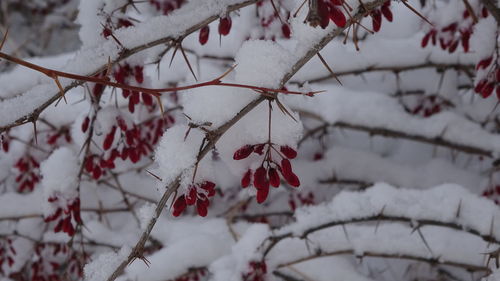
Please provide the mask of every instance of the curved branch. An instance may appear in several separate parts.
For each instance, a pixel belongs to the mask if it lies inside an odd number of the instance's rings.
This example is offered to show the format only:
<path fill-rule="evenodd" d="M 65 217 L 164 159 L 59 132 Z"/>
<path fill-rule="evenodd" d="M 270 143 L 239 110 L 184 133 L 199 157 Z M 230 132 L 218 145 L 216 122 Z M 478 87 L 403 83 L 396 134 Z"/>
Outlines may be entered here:
<path fill-rule="evenodd" d="M 406 132 L 380 127 L 372 127 L 361 124 L 356 124 L 345 122 L 337 122 L 333 124 L 329 123 L 320 116 L 314 113 L 301 110 L 294 110 L 305 116 L 315 119 L 324 123 L 316 128 L 311 130 L 310 133 L 306 134 L 304 138 L 312 136 L 314 133 L 322 131 L 329 127 L 334 127 L 366 132 L 372 135 L 377 135 L 386 137 L 399 138 L 435 145 L 457 150 L 462 152 L 484 156 L 492 158 L 495 156 L 495 152 L 479 147 L 457 143 L 442 136 L 431 137 L 424 135 L 411 134 Z M 299 141 L 303 143 L 303 140 Z"/>
<path fill-rule="evenodd" d="M 425 68 L 434 68 L 439 71 L 439 70 L 454 69 L 458 71 L 462 71 L 466 73 L 469 77 L 473 77 L 472 72 L 474 69 L 474 65 L 452 64 L 448 64 L 436 63 L 428 61 L 424 63 L 404 65 L 400 66 L 381 66 L 373 65 L 360 69 L 352 69 L 343 71 L 339 71 L 335 72 L 335 76 L 357 75 L 369 72 L 381 72 L 386 71 L 398 73 L 401 72 L 415 70 Z M 316 78 L 308 79 L 307 78 L 307 82 L 312 83 L 316 83 L 320 82 L 334 78 L 334 76 L 330 74 Z M 304 83 L 304 81 L 291 81 L 291 83 L 300 85 Z"/>
<path fill-rule="evenodd" d="M 306 230 L 301 235 L 296 235 L 291 232 L 282 235 L 270 237 L 267 239 L 271 242 L 264 251 L 264 257 L 282 240 L 289 238 L 297 237 L 301 239 L 305 239 L 312 233 L 332 227 L 339 226 L 343 226 L 349 224 L 369 222 L 377 222 L 377 224 L 382 221 L 391 222 L 402 222 L 407 223 L 417 228 L 425 226 L 437 226 L 452 229 L 469 233 L 478 237 L 487 242 L 491 243 L 500 244 L 500 240 L 492 234 L 485 235 L 478 231 L 479 230 L 472 229 L 461 224 L 452 222 L 443 222 L 425 219 L 420 219 L 420 220 L 412 218 L 400 216 L 393 216 L 381 214 L 362 218 L 356 218 L 345 220 L 336 220 L 313 227 Z"/>
<path fill-rule="evenodd" d="M 277 266 L 279 268 L 290 266 L 299 263 L 318 258 L 342 255 L 353 255 L 357 257 L 357 258 L 372 257 L 411 260 L 428 263 L 432 265 L 444 265 L 461 268 L 471 272 L 484 271 L 482 272 L 490 273 L 491 271 L 488 267 L 484 266 L 480 266 L 456 261 L 447 261 L 440 258 L 430 258 L 422 256 L 414 255 L 408 255 L 404 254 L 400 255 L 394 254 L 382 253 L 370 251 L 365 252 L 361 255 L 357 254 L 357 252 L 353 249 L 342 250 L 329 252 L 324 252 L 317 254 L 312 255 L 291 261 Z"/>

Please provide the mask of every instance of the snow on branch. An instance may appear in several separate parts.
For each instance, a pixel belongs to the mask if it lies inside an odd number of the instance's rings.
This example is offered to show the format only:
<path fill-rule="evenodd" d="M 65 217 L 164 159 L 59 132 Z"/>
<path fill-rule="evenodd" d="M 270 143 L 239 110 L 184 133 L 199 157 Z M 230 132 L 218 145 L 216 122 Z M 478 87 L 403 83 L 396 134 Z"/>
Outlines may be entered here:
<path fill-rule="evenodd" d="M 61 71 L 86 76 L 92 76 L 106 69 L 110 62 L 114 64 L 140 52 L 162 44 L 174 44 L 200 28 L 217 19 L 224 12 L 233 11 L 252 4 L 257 0 L 234 0 L 218 1 L 212 0 L 210 1 L 191 1 L 170 16 L 159 16 L 133 27 L 117 31 L 114 36 L 120 40 L 121 46 L 113 41 L 105 41 L 104 43 L 83 49 L 76 53 L 74 58 L 68 61 Z M 20 95 L 6 99 L 0 102 L 0 112 L 2 112 L 0 120 L 0 133 L 12 127 L 36 121 L 43 110 L 59 99 L 60 90 L 50 78 L 46 77 L 41 84 L 34 87 Z M 81 85 L 83 81 L 73 81 L 62 78 L 60 82 L 64 92 Z"/>
<path fill-rule="evenodd" d="M 486 131 L 477 124 L 472 122 L 461 116 L 451 112 L 440 113 L 425 119 L 415 118 L 403 110 L 396 100 L 378 93 L 364 92 L 356 92 L 340 87 L 321 85 L 328 91 L 328 95 L 320 95 L 315 99 L 322 100 L 323 108 L 304 99 L 290 99 L 291 106 L 306 116 L 325 122 L 330 126 L 367 132 L 372 135 L 377 135 L 411 140 L 446 147 L 463 152 L 496 158 L 500 156 L 500 136 Z"/>
<path fill-rule="evenodd" d="M 389 185 L 380 183 L 362 192 L 343 192 L 337 195 L 330 203 L 301 209 L 296 212 L 296 222 L 279 230 L 271 241 L 279 240 L 289 237 L 298 237 L 305 238 L 311 233 L 334 226 L 366 221 L 376 221 L 381 220 L 409 222 L 415 229 L 426 225 L 439 226 L 450 228 L 470 233 L 479 237 L 488 242 L 500 244 L 500 229 L 495 226 L 500 224 L 500 208 L 490 201 L 473 194 L 460 186 L 448 184 L 422 191 L 418 190 L 397 189 Z"/>
<path fill-rule="evenodd" d="M 263 245 L 262 251 L 265 259 L 272 268 L 279 268 L 321 257 L 351 254 L 359 258 L 368 257 L 376 257 L 414 260 L 463 268 L 469 271 L 480 271 L 488 274 L 491 270 L 484 264 L 483 256 L 476 250 L 483 248 L 485 253 L 497 249 L 500 242 L 500 230 L 497 226 L 500 222 L 500 208 L 490 201 L 472 194 L 460 186 L 449 184 L 421 191 L 417 190 L 397 189 L 389 185 L 380 183 L 362 192 L 342 192 L 327 203 L 298 209 L 295 214 L 296 221 L 276 231 Z"/>
<path fill-rule="evenodd" d="M 279 84 L 282 86 L 305 64 L 313 57 L 334 38 L 340 34 L 346 28 L 336 28 L 330 27 L 324 30 L 314 29 L 299 23 L 297 25 L 296 36 L 301 39 L 295 49 L 293 61 L 289 63 L 290 67 L 281 69 L 275 75 L 281 75 Z M 137 258 L 144 259 L 143 250 L 145 244 L 157 220 L 171 195 L 175 193 L 180 186 L 185 171 L 175 176 L 168 177 L 175 180 L 169 183 L 156 208 L 154 216 L 149 222 L 136 245 L 132 249 L 127 259 L 121 262 L 107 280 L 109 281 L 114 280 L 120 275 L 128 264 Z M 200 150 L 197 157 L 197 163 L 203 159 L 214 147 L 217 142 L 222 136 L 229 129 L 243 117 L 263 101 L 267 99 L 263 95 L 248 104 L 232 118 L 211 132 L 207 137 L 207 142 Z M 363 9 L 371 9 L 381 5 L 386 1 L 382 0 L 376 0 L 363 5 Z M 350 20 L 350 23 L 357 21 L 364 15 L 365 11 L 358 11 Z M 249 63 L 251 64 L 255 61 L 260 61 L 265 64 L 265 60 L 260 60 L 255 57 L 262 55 L 257 52 Z M 263 53 L 263 57 L 270 56 L 266 48 Z M 281 57 L 281 53 L 276 53 L 276 57 Z M 156 153 L 163 153 L 159 149 Z M 278 52 L 282 49 L 274 49 Z M 245 69 L 245 65 L 239 67 Z M 259 81 L 254 81 L 257 85 Z M 265 77 L 266 81 L 269 77 Z"/>

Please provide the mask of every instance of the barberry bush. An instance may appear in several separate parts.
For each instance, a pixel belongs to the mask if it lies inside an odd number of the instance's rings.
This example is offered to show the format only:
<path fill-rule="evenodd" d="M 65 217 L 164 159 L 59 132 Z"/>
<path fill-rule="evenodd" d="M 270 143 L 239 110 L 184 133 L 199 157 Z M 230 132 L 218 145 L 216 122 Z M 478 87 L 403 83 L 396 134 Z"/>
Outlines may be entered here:
<path fill-rule="evenodd" d="M 0 280 L 25 281 L 102 280 L 248 281 L 271 280 L 500 280 L 500 59 L 499 55 L 500 7 L 496 0 L 74 0 L 1 0 L 0 9 Z"/>

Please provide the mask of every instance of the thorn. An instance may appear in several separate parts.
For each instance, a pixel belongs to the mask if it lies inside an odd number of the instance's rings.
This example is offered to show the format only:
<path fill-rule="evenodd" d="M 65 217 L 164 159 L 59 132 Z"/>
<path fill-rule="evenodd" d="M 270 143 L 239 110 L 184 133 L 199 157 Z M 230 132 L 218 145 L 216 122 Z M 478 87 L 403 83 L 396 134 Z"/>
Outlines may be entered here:
<path fill-rule="evenodd" d="M 164 115 L 164 109 L 160 96 L 156 96 L 158 104 L 159 104 L 160 110 L 162 115 Z"/>
<path fill-rule="evenodd" d="M 198 80 L 189 61 L 182 46 L 182 44 L 179 44 L 180 49 L 185 61 L 187 64 L 191 73 L 195 79 L 195 81 L 199 81 Z"/>
<path fill-rule="evenodd" d="M 381 210 L 378 216 L 379 216 L 379 219 L 377 220 L 374 232 L 376 234 L 378 230 L 381 220 L 381 218 L 383 215 L 383 213 L 385 209 L 386 205 L 384 205 Z"/>
<path fill-rule="evenodd" d="M 493 237 L 494 221 L 494 216 L 492 216 L 490 224 L 490 227 L 489 236 Z M 487 246 L 489 247 L 491 243 L 490 241 Z"/>
<path fill-rule="evenodd" d="M 37 132 L 36 123 L 36 119 L 33 119 L 32 123 L 33 123 L 34 134 L 35 144 L 38 144 L 37 139 Z"/>
<path fill-rule="evenodd" d="M 462 199 L 460 199 L 457 210 L 456 214 L 456 218 L 459 218 L 461 210 Z"/>
<path fill-rule="evenodd" d="M 150 171 L 146 169 L 145 170 L 146 172 L 153 177 L 160 181 L 162 181 L 162 179 L 158 176 Z"/>
<path fill-rule="evenodd" d="M 358 260 L 358 265 L 362 265 L 363 264 L 363 260 L 364 256 L 362 255 L 357 255 L 356 257 Z"/>
<path fill-rule="evenodd" d="M 218 80 L 222 80 L 224 78 L 230 73 L 237 67 L 237 64 L 234 65 L 224 73 L 216 79 Z"/>
<path fill-rule="evenodd" d="M 471 16 L 473 20 L 474 24 L 476 24 L 478 23 L 478 19 L 473 9 L 468 0 L 463 0 L 465 6 L 467 10 Z"/>
<path fill-rule="evenodd" d="M 347 241 L 351 242 L 351 241 L 348 234 L 346 227 L 346 225 L 344 224 L 342 224 L 342 228 L 345 236 L 347 240 Z"/>
<path fill-rule="evenodd" d="M 279 19 L 282 24 L 286 24 L 285 23 L 281 17 L 281 16 L 273 0 L 270 0 L 271 3 L 274 10 L 278 16 Z"/>
<path fill-rule="evenodd" d="M 141 259 L 145 264 L 148 268 L 150 267 L 151 263 L 147 258 L 142 255 L 142 256 L 138 258 Z"/>
<path fill-rule="evenodd" d="M 278 98 L 275 98 L 275 100 L 279 109 L 286 115 L 287 115 L 291 118 L 296 122 L 298 123 L 298 121 L 293 116 L 279 100 Z"/>
<path fill-rule="evenodd" d="M 7 39 L 9 32 L 9 28 L 7 28 L 4 36 L 1 43 L 0 44 L 0 50 L 2 49 Z"/>
<path fill-rule="evenodd" d="M 57 105 L 61 99 L 64 99 L 64 101 L 67 105 L 67 101 L 65 97 L 65 92 L 59 80 L 57 75 L 56 74 L 52 74 L 52 78 L 53 78 L 60 91 L 60 94 L 61 96 L 59 100 L 56 104 L 57 107 Z"/>
<path fill-rule="evenodd" d="M 179 47 L 179 44 L 177 43 L 176 42 L 174 51 L 173 53 L 169 64 L 169 68 L 170 68 L 173 62 L 173 60 Z"/>
<path fill-rule="evenodd" d="M 409 9 L 422 19 L 432 26 L 434 26 L 431 22 L 420 13 L 417 10 L 407 3 L 407 0 L 402 0 L 401 2 Z"/>
<path fill-rule="evenodd" d="M 423 234 L 420 229 L 420 226 L 419 226 L 416 228 L 417 232 L 422 240 L 424 244 L 431 254 L 433 257 L 434 255 L 434 254 L 432 250 L 426 240 Z"/>
<path fill-rule="evenodd" d="M 108 61 L 106 70 L 105 77 L 109 77 L 111 75 L 112 69 L 112 63 L 110 57 L 108 57 Z"/>
<path fill-rule="evenodd" d="M 321 55 L 318 51 L 317 55 L 323 64 L 334 78 L 335 78 L 340 85 L 342 85 L 341 81 L 338 78 L 336 74 L 335 76 L 335 74 L 326 61 Z"/>
<path fill-rule="evenodd" d="M 305 4 L 307 1 L 308 0 L 304 0 L 302 3 L 293 15 L 294 18 L 297 17 L 297 16 L 299 12 Z"/>
<path fill-rule="evenodd" d="M 191 129 L 192 129 L 191 125 L 186 132 L 184 138 L 183 142 L 184 140 L 185 142 L 189 134 Z"/>

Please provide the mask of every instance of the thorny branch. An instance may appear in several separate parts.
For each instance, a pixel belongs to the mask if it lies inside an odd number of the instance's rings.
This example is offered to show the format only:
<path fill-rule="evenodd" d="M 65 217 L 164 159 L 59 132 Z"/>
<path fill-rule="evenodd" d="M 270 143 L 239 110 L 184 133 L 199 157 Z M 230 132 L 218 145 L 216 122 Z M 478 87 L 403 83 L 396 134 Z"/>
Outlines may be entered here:
<path fill-rule="evenodd" d="M 135 54 L 159 45 L 166 44 L 170 47 L 173 46 L 189 35 L 197 31 L 202 27 L 219 18 L 219 15 L 214 15 L 208 18 L 203 19 L 198 23 L 186 29 L 182 34 L 175 38 L 171 37 L 167 37 L 148 42 L 131 49 L 123 49 L 115 60 L 111 61 L 111 66 Z M 36 122 L 41 113 L 49 106 L 60 98 L 60 91 L 53 94 L 53 96 L 41 105 L 34 109 L 32 113 L 21 117 L 11 124 L 0 127 L 0 134 L 10 128 L 32 122 Z M 248 6 L 257 2 L 257 0 L 242 0 L 240 3 L 228 6 L 226 10 L 228 12 L 234 11 L 244 7 Z M 78 86 L 82 85 L 85 81 L 75 81 L 63 89 L 64 93 Z M 89 73 L 86 77 L 91 77 L 106 70 L 109 64 L 106 63 L 97 68 L 99 69 L 93 73 Z"/>
<path fill-rule="evenodd" d="M 356 124 L 345 122 L 338 122 L 331 124 L 318 115 L 313 113 L 300 110 L 296 110 L 300 113 L 305 116 L 315 119 L 324 123 L 323 125 L 311 130 L 311 132 L 304 137 L 310 137 L 315 133 L 323 130 L 329 127 L 334 127 L 366 132 L 372 135 L 377 135 L 387 137 L 398 138 L 410 140 L 445 147 L 466 153 L 479 155 L 489 157 L 494 157 L 495 153 L 494 151 L 490 151 L 483 148 L 470 145 L 466 145 L 454 142 L 453 140 L 450 140 L 443 136 L 429 137 L 425 135 L 412 134 L 401 131 L 379 127 L 372 127 L 361 124 Z"/>
<path fill-rule="evenodd" d="M 143 248 L 151 232 L 167 202 L 171 195 L 175 193 L 180 186 L 180 180 L 183 173 L 180 173 L 173 182 L 168 185 L 155 210 L 155 214 L 148 224 L 145 230 L 127 258 L 127 260 L 122 261 L 107 280 L 110 281 L 115 280 L 123 271 L 127 265 L 137 258 L 143 258 Z M 204 158 L 213 148 L 222 135 L 244 116 L 258 106 L 263 101 L 268 99 L 263 96 L 261 96 L 248 104 L 234 117 L 213 131 L 207 143 L 198 155 L 197 160 L 198 162 Z M 344 28 L 338 28 L 329 33 L 313 46 L 298 60 L 294 64 L 281 80 L 280 86 L 282 86 L 304 65 L 334 38 L 343 32 Z M 372 9 L 383 4 L 386 0 L 376 0 L 363 6 Z M 358 11 L 350 20 L 347 26 L 360 19 L 365 13 L 365 11 Z"/>

